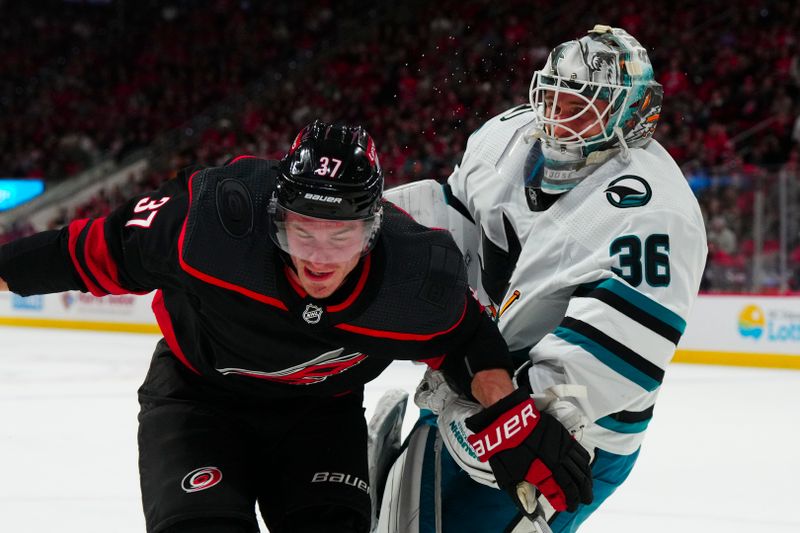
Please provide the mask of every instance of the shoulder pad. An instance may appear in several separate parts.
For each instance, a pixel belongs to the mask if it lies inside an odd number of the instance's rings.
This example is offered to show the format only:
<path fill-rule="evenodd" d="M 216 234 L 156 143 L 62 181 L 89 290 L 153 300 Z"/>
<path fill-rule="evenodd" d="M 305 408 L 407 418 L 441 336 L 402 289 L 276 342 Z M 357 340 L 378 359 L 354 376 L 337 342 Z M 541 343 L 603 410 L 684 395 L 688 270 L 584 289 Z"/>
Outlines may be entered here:
<path fill-rule="evenodd" d="M 273 252 L 273 246 L 252 246 L 253 241 L 265 243 L 269 242 L 268 231 L 267 209 L 274 185 L 275 161 L 247 157 L 231 165 L 206 169 L 193 174 L 189 184 L 190 204 L 180 250 L 182 264 L 192 272 L 198 272 L 204 276 L 218 279 L 260 294 L 274 293 L 274 280 L 265 278 L 259 271 L 260 266 L 268 263 Z"/>
<path fill-rule="evenodd" d="M 447 231 L 431 229 L 416 223 L 413 219 L 391 204 L 384 204 L 385 217 L 381 237 L 386 256 L 386 267 L 383 286 L 377 299 L 359 319 L 386 329 L 397 329 L 400 324 L 406 332 L 425 335 L 439 333 L 457 323 L 463 314 L 467 289 L 466 271 L 462 255 Z"/>

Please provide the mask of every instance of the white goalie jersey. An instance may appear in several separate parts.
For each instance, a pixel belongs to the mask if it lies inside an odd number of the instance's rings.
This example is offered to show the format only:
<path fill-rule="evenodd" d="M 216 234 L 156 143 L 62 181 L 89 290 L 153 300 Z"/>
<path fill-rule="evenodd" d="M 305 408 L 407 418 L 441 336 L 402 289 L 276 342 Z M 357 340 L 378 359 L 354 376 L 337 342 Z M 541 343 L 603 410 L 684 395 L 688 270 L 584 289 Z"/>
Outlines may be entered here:
<path fill-rule="evenodd" d="M 534 118 L 529 106 L 524 104 L 491 119 L 470 137 L 463 160 L 443 186 L 431 181 L 413 183 L 388 192 L 386 197 L 405 209 L 422 223 L 451 229 L 468 262 L 470 281 L 482 301 L 494 308 L 501 331 L 514 355 L 527 354 L 533 364 L 528 373 L 533 392 L 545 391 L 556 385 L 580 385 L 586 387 L 586 397 L 570 399 L 590 421 L 580 440 L 590 450 L 595 447 L 617 454 L 629 455 L 639 447 L 650 419 L 663 377 L 685 327 L 685 321 L 696 298 L 707 254 L 706 235 L 698 203 L 676 163 L 656 141 L 600 162 L 590 175 L 544 210 L 535 211 L 530 206 L 541 199 L 526 193 L 525 180 L 531 166 L 530 154 L 535 141 L 519 142 Z"/>

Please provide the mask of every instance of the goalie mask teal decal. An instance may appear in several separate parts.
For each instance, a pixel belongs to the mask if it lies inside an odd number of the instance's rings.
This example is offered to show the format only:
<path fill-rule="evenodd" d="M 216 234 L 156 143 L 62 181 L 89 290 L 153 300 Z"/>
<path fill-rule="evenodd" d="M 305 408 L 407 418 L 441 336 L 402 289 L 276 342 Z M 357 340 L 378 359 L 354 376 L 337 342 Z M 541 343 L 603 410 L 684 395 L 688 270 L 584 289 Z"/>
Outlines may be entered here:
<path fill-rule="evenodd" d="M 640 207 L 646 205 L 650 200 L 652 196 L 652 190 L 648 183 L 641 177 L 631 175 L 627 175 L 618 178 L 611 182 L 604 192 L 608 201 L 614 206 L 620 208 Z"/>

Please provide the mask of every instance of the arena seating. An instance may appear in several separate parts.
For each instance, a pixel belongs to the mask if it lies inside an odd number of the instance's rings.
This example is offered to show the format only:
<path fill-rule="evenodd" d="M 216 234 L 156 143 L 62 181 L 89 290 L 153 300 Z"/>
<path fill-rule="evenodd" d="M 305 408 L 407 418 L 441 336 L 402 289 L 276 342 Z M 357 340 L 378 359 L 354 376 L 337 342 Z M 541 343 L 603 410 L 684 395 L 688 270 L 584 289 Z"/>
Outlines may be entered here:
<path fill-rule="evenodd" d="M 41 176 L 51 181 L 67 179 L 103 157 L 122 158 L 258 83 L 264 88 L 231 114 L 220 117 L 151 162 L 151 171 L 64 212 L 49 225 L 55 227 L 74 217 L 103 216 L 130 195 L 149 190 L 187 164 L 216 165 L 239 153 L 280 158 L 298 129 L 314 118 L 364 123 L 376 139 L 389 186 L 421 178 L 445 179 L 459 160 L 469 134 L 497 112 L 526 101 L 532 71 L 542 64 L 549 48 L 601 22 L 624 27 L 646 45 L 665 92 L 664 110 L 656 135 L 682 167 L 702 206 L 709 233 L 710 255 L 704 286 L 705 290 L 748 290 L 752 287 L 753 213 L 757 192 L 768 205 L 778 205 L 778 179 L 789 175 L 789 240 L 794 290 L 800 288 L 800 125 L 800 5 L 716 0 L 700 3 L 682 0 L 635 5 L 609 1 L 517 1 L 491 3 L 444 1 L 430 3 L 417 1 L 363 10 L 349 3 L 318 1 L 302 9 L 278 3 L 217 1 L 199 2 L 138 2 L 126 9 L 49 1 L 46 9 L 0 5 L 0 14 L 12 17 L 0 35 L 5 52 L 0 61 L 0 98 L 10 112 L 0 115 L 0 176 Z M 767 209 L 763 224 L 761 289 L 773 290 L 780 286 L 777 263 L 778 209 Z M 0 243 L 31 230 L 21 223 L 0 236 Z"/>

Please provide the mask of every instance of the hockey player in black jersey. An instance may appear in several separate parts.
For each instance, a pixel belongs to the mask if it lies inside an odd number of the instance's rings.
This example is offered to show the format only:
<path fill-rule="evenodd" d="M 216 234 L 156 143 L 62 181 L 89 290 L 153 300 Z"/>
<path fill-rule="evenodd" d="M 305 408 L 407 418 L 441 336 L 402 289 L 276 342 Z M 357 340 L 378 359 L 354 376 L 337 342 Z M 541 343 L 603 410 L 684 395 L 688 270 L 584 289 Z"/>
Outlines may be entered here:
<path fill-rule="evenodd" d="M 362 405 L 363 385 L 381 373 L 394 359 L 419 360 L 443 371 L 453 385 L 489 407 L 480 418 L 497 457 L 508 462 L 509 479 L 523 481 L 529 470 L 549 470 L 571 498 L 591 492 L 587 457 L 580 457 L 577 473 L 568 474 L 558 461 L 537 458 L 524 443 L 549 431 L 527 395 L 514 395 L 507 348 L 494 324 L 470 293 L 460 252 L 447 232 L 423 228 L 392 204 L 381 200 L 383 178 L 373 139 L 360 127 L 329 126 L 318 121 L 302 130 L 283 161 L 273 161 L 241 156 L 221 167 L 186 172 L 154 192 L 134 198 L 105 218 L 77 220 L 60 230 L 40 233 L 0 247 L 0 288 L 27 295 L 82 289 L 96 295 L 156 292 L 152 307 L 164 337 L 157 347 L 147 376 L 139 391 L 139 470 L 148 532 L 257 532 L 254 505 L 257 501 L 270 532 L 366 532 L 369 528 L 370 506 L 366 455 L 367 437 Z"/>

